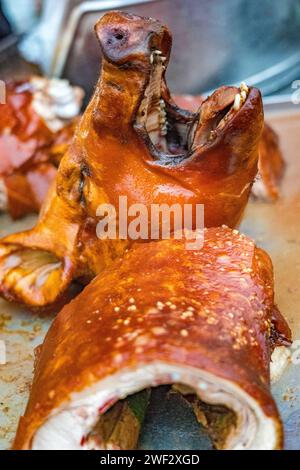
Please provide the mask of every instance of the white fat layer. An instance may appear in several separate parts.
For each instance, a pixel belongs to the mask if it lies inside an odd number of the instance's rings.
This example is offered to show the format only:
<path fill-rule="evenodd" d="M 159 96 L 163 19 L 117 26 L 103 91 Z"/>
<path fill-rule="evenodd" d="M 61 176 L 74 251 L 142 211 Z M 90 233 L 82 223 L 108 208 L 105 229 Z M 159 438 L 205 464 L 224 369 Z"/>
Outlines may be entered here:
<path fill-rule="evenodd" d="M 33 100 L 32 104 L 33 108 L 37 114 L 44 119 L 45 123 L 52 132 L 56 132 L 62 129 L 66 124 L 68 122 L 77 116 L 80 112 L 81 107 L 84 94 L 82 89 L 78 87 L 72 87 L 68 81 L 56 78 L 50 79 L 35 76 L 31 78 L 30 82 L 33 88 L 34 92 Z"/>
<path fill-rule="evenodd" d="M 6 212 L 8 208 L 8 199 L 6 186 L 3 179 L 1 177 L 0 179 L 0 212 Z"/>
<path fill-rule="evenodd" d="M 279 346 L 274 349 L 274 350 L 271 357 L 270 370 L 271 382 L 277 382 L 280 378 L 289 364 L 291 360 L 291 353 L 289 348 L 285 346 Z"/>
<path fill-rule="evenodd" d="M 209 404 L 222 405 L 234 411 L 237 418 L 236 427 L 232 427 L 229 431 L 224 448 L 236 450 L 250 449 L 273 450 L 277 445 L 278 422 L 264 414 L 263 410 L 257 401 L 234 383 L 217 377 L 205 371 L 190 367 L 174 365 L 158 361 L 151 364 L 140 364 L 136 369 L 126 369 L 100 381 L 95 385 L 88 387 L 81 392 L 72 394 L 71 399 L 53 411 L 45 422 L 36 432 L 32 441 L 32 450 L 86 450 L 85 446 L 80 444 L 83 437 L 87 436 L 99 418 L 99 411 L 105 404 L 113 402 L 144 389 L 164 384 L 183 384 L 192 388 L 201 400 Z"/>

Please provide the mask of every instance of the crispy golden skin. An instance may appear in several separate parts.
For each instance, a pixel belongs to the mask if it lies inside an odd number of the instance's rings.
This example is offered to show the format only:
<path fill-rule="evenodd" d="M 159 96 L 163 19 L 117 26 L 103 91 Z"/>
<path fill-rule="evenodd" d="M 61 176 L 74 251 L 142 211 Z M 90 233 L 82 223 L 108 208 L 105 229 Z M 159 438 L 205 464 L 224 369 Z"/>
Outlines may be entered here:
<path fill-rule="evenodd" d="M 205 371 L 217 379 L 226 380 L 253 398 L 266 417 L 274 420 L 277 435 L 275 447 L 281 448 L 282 442 L 282 427 L 276 406 L 270 392 L 269 375 L 270 356 L 274 346 L 290 340 L 290 330 L 274 305 L 273 272 L 271 260 L 263 250 L 256 248 L 253 241 L 234 230 L 224 227 L 205 230 L 204 247 L 199 250 L 187 250 L 185 240 L 166 240 L 137 245 L 127 252 L 122 260 L 118 261 L 92 281 L 79 296 L 62 310 L 54 321 L 42 346 L 36 366 L 33 384 L 25 415 L 21 418 L 13 449 L 30 449 L 37 430 L 45 424 L 48 418 L 72 405 L 79 393 L 99 382 L 124 371 L 131 371 L 157 362 Z M 111 398 L 110 406 L 122 396 L 122 381 L 116 379 L 116 390 Z M 148 386 L 174 382 L 174 378 L 167 376 Z M 104 403 L 99 403 L 99 407 L 107 409 Z M 84 437 L 78 436 L 78 445 Z"/>
<path fill-rule="evenodd" d="M 263 193 L 257 195 L 275 201 L 280 196 L 280 183 L 283 177 L 285 168 L 285 162 L 280 148 L 280 144 L 278 136 L 274 130 L 266 123 L 265 124 L 259 148 L 259 161 L 258 166 L 260 178 L 264 188 Z"/>
<path fill-rule="evenodd" d="M 172 100 L 165 82 L 165 72 L 171 48 L 171 35 L 167 28 L 157 21 L 117 12 L 110 12 L 103 16 L 95 28 L 103 53 L 102 72 L 93 97 L 82 118 L 73 142 L 63 158 L 57 175 L 55 187 L 44 206 L 37 226 L 29 231 L 10 236 L 2 240 L 0 247 L 0 292 L 6 299 L 18 301 L 34 308 L 44 307 L 55 303 L 75 278 L 90 279 L 107 266 L 131 244 L 131 240 L 99 240 L 96 235 L 97 209 L 101 203 L 109 203 L 118 208 L 119 196 L 127 196 L 128 207 L 136 203 L 143 204 L 149 209 L 151 204 L 205 204 L 205 226 L 217 226 L 223 223 L 233 227 L 238 223 L 243 213 L 257 170 L 258 144 L 263 124 L 262 100 L 258 90 L 251 87 L 240 109 L 232 109 L 235 97 L 239 90 L 233 87 L 221 87 L 203 103 L 198 115 L 179 109 Z M 154 126 L 166 115 L 168 121 L 161 129 Z M 163 110 L 156 112 L 158 106 L 163 106 Z"/>

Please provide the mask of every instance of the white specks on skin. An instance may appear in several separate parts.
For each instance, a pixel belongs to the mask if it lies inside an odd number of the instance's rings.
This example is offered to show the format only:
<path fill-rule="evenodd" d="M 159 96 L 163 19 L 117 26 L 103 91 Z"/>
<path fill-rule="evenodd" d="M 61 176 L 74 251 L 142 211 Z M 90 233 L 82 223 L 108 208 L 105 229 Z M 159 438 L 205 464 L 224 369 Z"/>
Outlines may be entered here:
<path fill-rule="evenodd" d="M 206 319 L 208 320 L 206 320 L 209 325 L 214 325 L 218 323 L 218 320 L 215 318 L 211 316 Z"/>
<path fill-rule="evenodd" d="M 114 357 L 113 359 L 116 364 L 120 364 L 122 362 L 123 356 L 121 353 L 117 353 Z"/>
<path fill-rule="evenodd" d="M 145 335 L 142 335 L 137 338 L 136 337 L 135 344 L 137 346 L 144 346 L 148 343 L 150 338 L 149 339 L 149 335 L 143 334 Z"/>
<path fill-rule="evenodd" d="M 137 307 L 134 305 L 130 305 L 127 309 L 128 311 L 132 311 L 132 312 L 137 310 Z"/>
<path fill-rule="evenodd" d="M 149 315 L 155 315 L 159 313 L 159 310 L 155 308 L 151 308 L 147 310 L 146 314 Z"/>
<path fill-rule="evenodd" d="M 186 329 L 182 329 L 180 332 L 180 335 L 184 337 L 187 337 L 189 333 L 188 332 Z"/>
<path fill-rule="evenodd" d="M 186 319 L 187 318 L 193 317 L 193 312 L 187 310 L 187 311 L 182 312 L 181 317 L 182 319 Z"/>
<path fill-rule="evenodd" d="M 153 327 L 151 330 L 154 335 L 162 335 L 166 333 L 166 332 L 165 328 L 161 327 Z"/>

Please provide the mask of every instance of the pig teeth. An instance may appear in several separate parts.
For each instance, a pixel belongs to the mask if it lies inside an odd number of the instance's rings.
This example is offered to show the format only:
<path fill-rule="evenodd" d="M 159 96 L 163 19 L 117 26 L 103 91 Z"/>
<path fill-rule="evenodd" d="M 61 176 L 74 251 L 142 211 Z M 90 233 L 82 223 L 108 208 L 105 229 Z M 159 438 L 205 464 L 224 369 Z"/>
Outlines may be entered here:
<path fill-rule="evenodd" d="M 242 90 L 244 91 L 241 91 L 240 95 L 241 95 L 242 100 L 245 101 L 247 97 L 247 95 L 246 91 Z"/>
<path fill-rule="evenodd" d="M 233 107 L 234 110 L 237 111 L 240 109 L 241 103 L 241 96 L 239 93 L 235 95 L 235 97 Z"/>
<path fill-rule="evenodd" d="M 152 52 L 150 56 L 150 62 L 151 66 L 154 62 L 158 63 L 160 62 L 162 64 L 166 62 L 166 57 L 162 56 L 162 52 L 160 50 L 156 50 Z"/>
<path fill-rule="evenodd" d="M 242 82 L 240 85 L 240 90 L 245 92 L 247 94 L 249 90 L 249 89 L 245 82 Z"/>
<path fill-rule="evenodd" d="M 161 135 L 166 135 L 167 133 L 167 114 L 165 108 L 165 103 L 163 99 L 160 99 L 159 104 L 159 119 L 161 127 Z"/>
<path fill-rule="evenodd" d="M 167 133 L 167 122 L 166 122 L 161 129 L 160 133 L 161 133 L 162 136 L 165 136 Z"/>
<path fill-rule="evenodd" d="M 237 93 L 235 96 L 233 107 L 234 110 L 237 111 L 240 109 L 241 105 L 245 102 L 247 98 L 247 94 L 249 90 L 249 89 L 245 83 L 243 81 L 240 86 L 240 93 Z"/>

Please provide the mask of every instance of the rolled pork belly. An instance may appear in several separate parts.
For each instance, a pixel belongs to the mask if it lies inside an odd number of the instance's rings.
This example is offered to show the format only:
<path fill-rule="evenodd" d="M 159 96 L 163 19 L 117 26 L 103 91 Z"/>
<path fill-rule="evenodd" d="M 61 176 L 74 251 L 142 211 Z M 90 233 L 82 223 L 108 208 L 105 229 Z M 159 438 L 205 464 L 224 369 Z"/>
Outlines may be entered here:
<path fill-rule="evenodd" d="M 290 330 L 274 304 L 273 271 L 270 257 L 248 238 L 237 231 L 223 227 L 204 230 L 203 248 L 190 250 L 184 238 L 137 244 L 107 270 L 95 278 L 82 293 L 61 311 L 52 324 L 39 353 L 31 392 L 25 415 L 21 417 L 13 449 L 74 449 L 135 448 L 142 419 L 139 415 L 140 409 L 144 414 L 146 397 L 140 394 L 156 386 L 170 384 L 191 400 L 200 423 L 205 425 L 215 447 L 222 449 L 281 449 L 283 444 L 283 432 L 280 417 L 270 390 L 270 361 L 273 350 L 290 342 Z M 117 445 L 107 444 L 113 434 L 118 436 Z M 124 407 L 131 412 L 120 416 L 118 409 Z M 132 407 L 127 400 L 137 400 L 138 404 Z"/>

